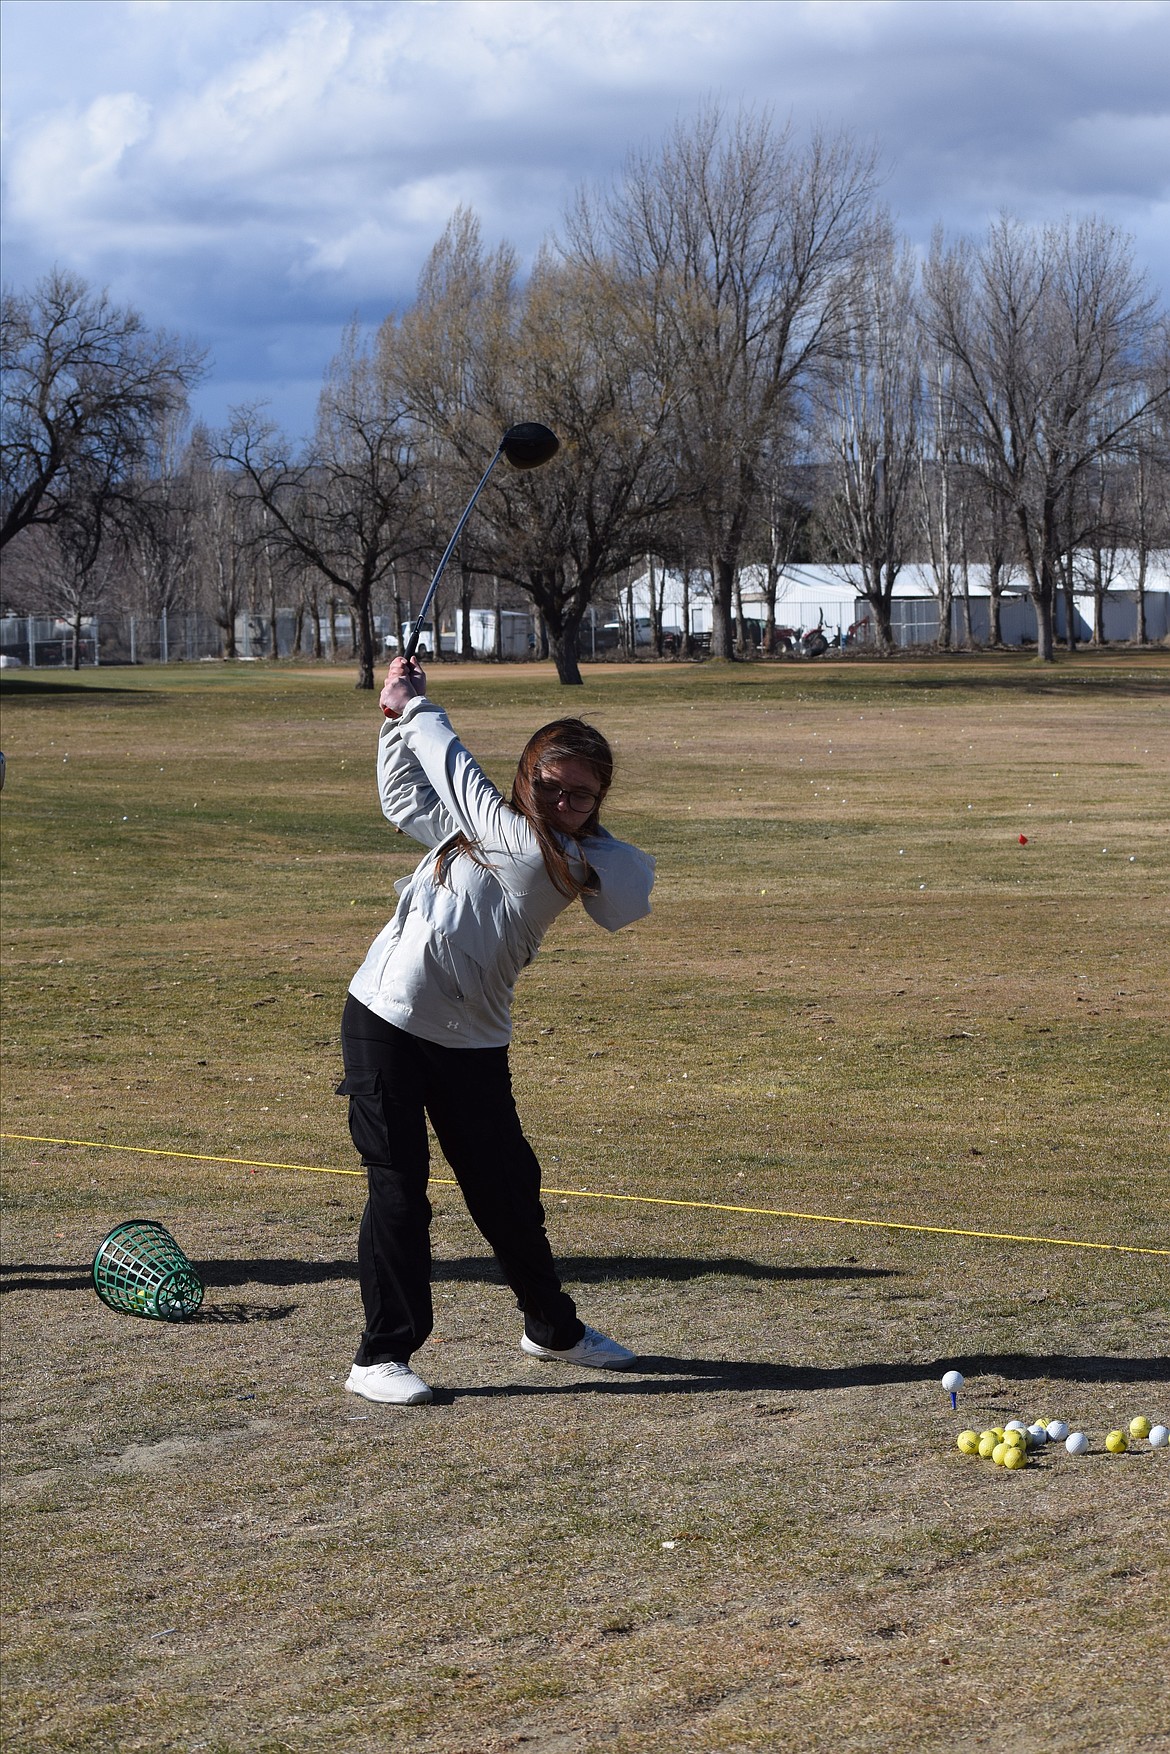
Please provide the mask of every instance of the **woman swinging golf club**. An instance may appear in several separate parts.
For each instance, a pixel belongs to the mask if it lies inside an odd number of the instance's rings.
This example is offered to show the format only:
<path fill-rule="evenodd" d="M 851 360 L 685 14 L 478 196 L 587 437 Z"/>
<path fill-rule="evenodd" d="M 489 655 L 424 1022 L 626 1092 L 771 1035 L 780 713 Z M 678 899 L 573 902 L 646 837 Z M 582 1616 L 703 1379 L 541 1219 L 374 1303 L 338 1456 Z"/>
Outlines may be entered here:
<path fill-rule="evenodd" d="M 431 1331 L 427 1116 L 479 1229 L 490 1245 L 524 1314 L 521 1349 L 535 1357 L 606 1369 L 627 1368 L 636 1355 L 582 1323 L 557 1274 L 544 1226 L 538 1159 L 524 1136 L 513 1099 L 508 1059 L 514 984 L 555 918 L 579 897 L 593 921 L 612 932 L 648 913 L 654 861 L 599 827 L 599 811 L 612 780 L 613 758 L 604 736 L 578 719 L 562 719 L 534 733 L 521 755 L 510 799 L 505 799 L 456 737 L 444 710 L 425 697 L 426 675 L 411 657 L 393 660 L 382 691 L 378 778 L 383 811 L 390 821 L 432 850 L 398 887 L 400 902 L 351 984 L 343 1018 L 342 1042 L 351 1135 L 368 1175 L 368 1200 L 359 1232 L 358 1257 L 365 1327 L 346 1388 L 373 1401 L 410 1405 L 433 1398 L 409 1364 Z"/>

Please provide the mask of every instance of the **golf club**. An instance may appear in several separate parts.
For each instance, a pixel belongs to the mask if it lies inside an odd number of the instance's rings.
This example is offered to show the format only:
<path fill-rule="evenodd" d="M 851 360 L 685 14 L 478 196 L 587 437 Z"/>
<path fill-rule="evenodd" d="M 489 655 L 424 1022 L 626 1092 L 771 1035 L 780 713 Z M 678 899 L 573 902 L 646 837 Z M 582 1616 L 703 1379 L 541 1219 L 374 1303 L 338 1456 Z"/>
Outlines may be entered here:
<path fill-rule="evenodd" d="M 443 554 L 417 616 L 403 655 L 408 663 L 413 658 L 427 614 L 444 571 L 480 494 L 501 455 L 515 468 L 522 471 L 536 468 L 548 461 L 559 448 L 559 439 L 548 427 L 535 422 L 524 422 L 512 426 L 504 434 L 496 451 L 464 510 L 457 526 Z"/>

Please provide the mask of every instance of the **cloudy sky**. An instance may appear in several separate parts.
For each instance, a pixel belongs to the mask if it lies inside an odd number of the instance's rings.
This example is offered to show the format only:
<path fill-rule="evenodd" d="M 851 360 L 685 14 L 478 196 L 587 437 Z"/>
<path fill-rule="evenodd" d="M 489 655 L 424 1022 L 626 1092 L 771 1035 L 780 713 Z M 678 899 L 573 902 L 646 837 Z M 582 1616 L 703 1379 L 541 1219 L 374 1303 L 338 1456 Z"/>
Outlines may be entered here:
<path fill-rule="evenodd" d="M 846 126 L 881 148 L 886 197 L 912 241 L 925 246 L 933 224 L 976 235 L 1000 209 L 1034 221 L 1094 210 L 1130 231 L 1157 293 L 1170 302 L 1170 0 L 5 0 L 1 8 L 4 283 L 23 288 L 56 262 L 138 306 L 150 323 L 198 336 L 213 359 L 196 411 L 218 425 L 234 403 L 263 399 L 292 434 L 308 431 L 323 370 L 351 316 L 372 323 L 410 300 L 420 264 L 459 202 L 477 210 L 489 246 L 506 237 L 527 259 L 578 184 L 615 177 L 630 147 L 646 147 L 709 99 L 767 107 L 798 131 Z"/>

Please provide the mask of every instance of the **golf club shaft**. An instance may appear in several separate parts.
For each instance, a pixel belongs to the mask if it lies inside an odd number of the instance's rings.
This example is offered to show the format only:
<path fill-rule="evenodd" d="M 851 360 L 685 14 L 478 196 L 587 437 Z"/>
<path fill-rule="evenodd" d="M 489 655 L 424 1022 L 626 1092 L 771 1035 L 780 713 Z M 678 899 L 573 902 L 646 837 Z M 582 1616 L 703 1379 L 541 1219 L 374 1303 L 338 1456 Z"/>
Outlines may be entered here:
<path fill-rule="evenodd" d="M 417 616 L 403 655 L 408 663 L 413 658 L 427 614 L 446 566 L 457 544 L 477 500 L 504 448 L 501 442 L 464 510 L 457 526 L 442 556 Z M 435 650 L 439 650 L 439 642 L 436 637 Z"/>

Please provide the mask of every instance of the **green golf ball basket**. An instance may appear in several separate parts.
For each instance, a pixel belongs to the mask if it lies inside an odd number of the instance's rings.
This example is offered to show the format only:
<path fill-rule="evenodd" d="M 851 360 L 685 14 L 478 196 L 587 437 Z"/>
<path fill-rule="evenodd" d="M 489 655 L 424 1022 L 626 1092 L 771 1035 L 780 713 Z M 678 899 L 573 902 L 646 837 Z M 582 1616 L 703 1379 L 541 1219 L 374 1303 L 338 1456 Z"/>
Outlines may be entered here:
<path fill-rule="evenodd" d="M 120 1223 L 100 1244 L 93 1262 L 93 1281 L 98 1297 L 112 1309 L 150 1319 L 180 1321 L 196 1313 L 204 1297 L 201 1279 L 173 1237 L 162 1225 L 152 1220 L 136 1219 Z"/>

